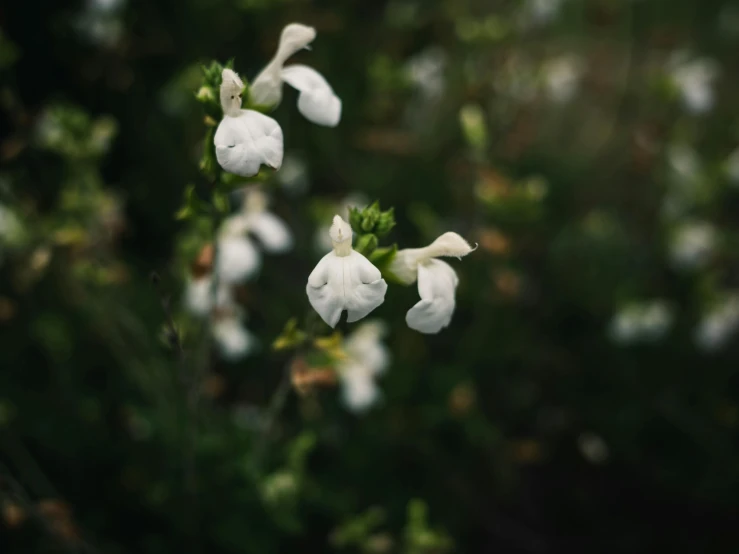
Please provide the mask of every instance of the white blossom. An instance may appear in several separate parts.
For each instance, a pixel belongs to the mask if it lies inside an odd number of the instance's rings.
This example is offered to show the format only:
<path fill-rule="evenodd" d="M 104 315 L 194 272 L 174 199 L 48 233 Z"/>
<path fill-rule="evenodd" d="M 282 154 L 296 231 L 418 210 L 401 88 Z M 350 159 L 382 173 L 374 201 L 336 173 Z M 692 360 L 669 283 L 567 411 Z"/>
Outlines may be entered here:
<path fill-rule="evenodd" d="M 599 436 L 590 432 L 585 432 L 580 435 L 577 440 L 577 444 L 580 451 L 584 458 L 591 463 L 596 464 L 602 464 L 609 458 L 609 449 L 607 443 Z"/>
<path fill-rule="evenodd" d="M 422 333 L 433 334 L 448 326 L 455 308 L 455 295 L 458 279 L 455 270 L 446 263 L 436 258 L 444 256 L 461 258 L 474 250 L 460 235 L 447 231 L 430 245 L 424 248 L 399 250 L 389 267 L 389 271 L 403 283 L 410 284 L 418 280 L 418 289 L 421 300 L 406 313 L 406 321 L 409 327 Z"/>
<path fill-rule="evenodd" d="M 299 91 L 298 109 L 305 117 L 316 124 L 332 127 L 338 125 L 341 115 L 342 103 L 322 75 L 312 68 L 298 64 L 284 67 L 286 60 L 299 50 L 305 48 L 313 41 L 316 35 L 315 29 L 301 24 L 293 23 L 285 27 L 282 32 L 278 49 L 274 57 L 256 78 L 250 89 L 251 101 L 257 105 L 276 106 L 282 99 L 282 83 L 285 82 Z"/>
<path fill-rule="evenodd" d="M 697 221 L 682 224 L 674 233 L 669 245 L 669 255 L 674 266 L 681 269 L 691 269 L 705 266 L 710 260 L 714 252 L 717 240 L 716 228 L 710 223 Z"/>
<path fill-rule="evenodd" d="M 389 364 L 390 356 L 388 349 L 381 341 L 386 332 L 385 326 L 378 320 L 363 322 L 344 342 L 344 350 L 346 354 L 346 359 L 342 360 L 338 366 L 338 374 L 342 387 L 342 396 L 344 404 L 351 410 L 357 412 L 362 412 L 369 408 L 379 399 L 380 393 L 376 380 L 377 376 L 383 373 Z"/>
<path fill-rule="evenodd" d="M 214 298 L 213 283 L 211 276 L 207 276 L 188 281 L 185 292 L 185 306 L 192 314 L 203 317 L 210 315 L 214 309 L 231 309 L 235 304 L 231 294 L 230 287 L 221 282 L 217 284 Z"/>
<path fill-rule="evenodd" d="M 277 178 L 281 185 L 289 194 L 298 195 L 306 192 L 310 184 L 309 179 L 307 163 L 300 157 L 289 154 L 285 156 L 281 169 L 277 174 Z"/>
<path fill-rule="evenodd" d="M 364 317 L 377 307 L 384 301 L 387 285 L 378 269 L 361 254 L 352 249 L 352 228 L 337 214 L 329 233 L 334 248 L 320 260 L 308 279 L 306 290 L 311 305 L 328 325 L 335 327 L 340 318 L 342 311 L 347 310 L 347 322 L 354 322 Z"/>
<path fill-rule="evenodd" d="M 729 180 L 731 184 L 735 186 L 739 185 L 739 147 L 730 154 L 726 161 L 725 166 L 725 171 Z"/>
<path fill-rule="evenodd" d="M 739 295 L 733 294 L 727 297 L 722 303 L 714 307 L 702 317 L 695 331 L 694 339 L 696 343 L 701 349 L 711 352 L 722 348 L 735 332 L 739 326 Z"/>
<path fill-rule="evenodd" d="M 552 21 L 559 13 L 563 0 L 527 0 L 524 5 L 524 15 L 526 23 L 543 25 Z"/>
<path fill-rule="evenodd" d="M 672 325 L 674 318 L 673 310 L 663 300 L 654 300 L 646 303 L 631 303 L 625 306 L 616 313 L 611 322 L 609 330 L 611 338 L 616 342 L 622 344 L 629 344 L 641 342 L 657 341 L 664 337 Z"/>
<path fill-rule="evenodd" d="M 253 110 L 241 109 L 242 99 L 241 95 L 244 85 L 238 75 L 230 69 L 224 69 L 222 73 L 222 83 L 220 89 L 220 99 L 224 114 L 214 136 L 217 160 L 224 170 L 242 176 L 255 176 L 263 164 L 276 169 L 281 166 L 283 157 L 283 133 L 278 123 L 270 117 Z"/>
<path fill-rule="evenodd" d="M 438 98 L 445 89 L 445 77 L 444 73 L 446 64 L 446 53 L 439 47 L 430 47 L 409 59 L 404 66 L 404 70 L 408 78 L 413 84 L 427 98 Z"/>
<path fill-rule="evenodd" d="M 582 73 L 582 64 L 581 60 L 573 56 L 560 56 L 545 63 L 543 67 L 543 72 L 544 84 L 548 95 L 551 100 L 558 103 L 564 103 L 571 99 L 577 91 Z"/>
<path fill-rule="evenodd" d="M 256 348 L 257 341 L 253 335 L 247 330 L 242 321 L 234 311 L 226 316 L 220 316 L 216 318 L 211 328 L 211 332 L 221 355 L 226 359 L 234 361 L 242 358 L 246 356 Z"/>
<path fill-rule="evenodd" d="M 670 77 L 677 88 L 687 109 L 695 113 L 704 113 L 712 108 L 714 101 L 714 95 L 713 84 L 719 73 L 719 68 L 715 61 L 705 58 L 689 60 L 684 52 L 679 52 L 673 56 L 669 63 L 670 67 Z"/>
<path fill-rule="evenodd" d="M 255 236 L 268 253 L 284 253 L 293 247 L 293 235 L 284 221 L 267 210 L 268 206 L 267 196 L 260 190 L 254 189 L 246 192 L 241 211 L 227 218 L 219 231 L 218 247 L 216 256 L 219 279 L 230 284 L 242 282 L 253 276 L 261 267 L 261 255 L 248 234 Z"/>

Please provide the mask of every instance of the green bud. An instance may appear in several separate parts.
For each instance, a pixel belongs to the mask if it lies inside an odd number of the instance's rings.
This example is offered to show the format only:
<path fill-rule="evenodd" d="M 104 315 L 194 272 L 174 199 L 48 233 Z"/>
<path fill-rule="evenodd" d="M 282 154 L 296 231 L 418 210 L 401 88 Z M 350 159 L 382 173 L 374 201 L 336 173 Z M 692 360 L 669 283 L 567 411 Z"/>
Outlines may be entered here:
<path fill-rule="evenodd" d="M 196 95 L 196 99 L 202 103 L 207 103 L 215 100 L 215 96 L 212 88 L 208 86 L 202 86 L 199 90 Z"/>
<path fill-rule="evenodd" d="M 378 241 L 377 237 L 373 234 L 364 234 L 359 237 L 354 248 L 356 251 L 365 256 L 369 256 L 374 252 L 378 245 Z"/>
<path fill-rule="evenodd" d="M 361 216 L 361 212 L 358 208 L 354 207 L 349 207 L 349 223 L 352 229 L 359 230 L 361 227 L 362 218 Z"/>
<path fill-rule="evenodd" d="M 375 232 L 378 236 L 382 237 L 388 234 L 395 225 L 394 212 L 394 208 L 390 208 L 390 209 L 380 214 L 378 221 L 375 227 Z"/>

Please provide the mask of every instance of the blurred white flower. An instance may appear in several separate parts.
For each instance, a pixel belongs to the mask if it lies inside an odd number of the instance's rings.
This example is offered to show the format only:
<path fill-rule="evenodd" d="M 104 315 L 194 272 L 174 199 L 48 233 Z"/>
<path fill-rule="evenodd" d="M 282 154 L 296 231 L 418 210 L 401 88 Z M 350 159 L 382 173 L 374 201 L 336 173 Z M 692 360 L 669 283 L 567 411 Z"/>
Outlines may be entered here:
<path fill-rule="evenodd" d="M 206 276 L 188 281 L 185 292 L 185 305 L 189 312 L 195 315 L 203 317 L 209 316 L 214 309 L 231 309 L 235 304 L 230 287 L 219 281 L 214 299 L 213 282 L 210 276 Z"/>
<path fill-rule="evenodd" d="M 214 136 L 217 160 L 225 171 L 246 177 L 257 175 L 262 164 L 278 170 L 282 163 L 284 143 L 282 130 L 275 120 L 257 111 L 241 109 L 243 82 L 236 73 L 229 69 L 224 69 L 222 73 L 222 83 L 220 87 L 220 99 L 224 114 Z"/>
<path fill-rule="evenodd" d="M 126 0 L 88 0 L 87 5 L 76 18 L 75 25 L 78 32 L 90 41 L 98 45 L 110 47 L 116 44 L 120 39 L 123 33 L 124 27 L 121 16 Z"/>
<path fill-rule="evenodd" d="M 13 211 L 0 203 L 0 243 L 11 243 L 22 233 L 22 226 L 20 220 Z"/>
<path fill-rule="evenodd" d="M 233 361 L 240 359 L 246 356 L 254 350 L 257 344 L 255 337 L 247 330 L 242 321 L 234 311 L 226 316 L 220 316 L 216 317 L 211 329 L 213 337 L 223 358 Z"/>
<path fill-rule="evenodd" d="M 680 180 L 693 181 L 699 176 L 700 168 L 700 160 L 697 154 L 693 148 L 684 144 L 673 144 L 668 147 L 667 152 L 667 159 L 675 177 Z"/>
<path fill-rule="evenodd" d="M 727 159 L 725 165 L 725 171 L 728 178 L 732 184 L 736 186 L 739 185 L 739 148 L 736 148 L 730 155 Z"/>
<path fill-rule="evenodd" d="M 286 82 L 299 91 L 298 109 L 305 117 L 316 124 L 332 127 L 338 125 L 341 115 L 342 103 L 324 77 L 312 68 L 297 64 L 284 67 L 286 60 L 299 50 L 306 48 L 314 39 L 316 35 L 315 29 L 301 24 L 294 23 L 286 26 L 282 31 L 278 49 L 274 57 L 255 79 L 250 89 L 250 96 L 253 103 L 266 106 L 276 106 L 282 99 L 282 83 Z"/>
<path fill-rule="evenodd" d="M 408 78 L 414 86 L 418 88 L 425 97 L 430 98 L 435 98 L 439 96 L 443 93 L 445 86 L 445 78 L 444 73 L 446 62 L 446 53 L 439 47 L 431 47 L 410 58 L 406 63 L 404 69 Z"/>
<path fill-rule="evenodd" d="M 579 85 L 582 73 L 582 61 L 577 57 L 569 55 L 565 55 L 550 60 L 543 65 L 543 75 L 545 87 L 548 95 L 551 100 L 558 103 L 563 103 L 569 101 L 575 94 Z"/>
<path fill-rule="evenodd" d="M 449 325 L 455 308 L 455 293 L 458 282 L 457 274 L 452 267 L 437 258 L 451 256 L 461 258 L 474 250 L 460 235 L 447 231 L 430 245 L 423 248 L 399 250 L 387 269 L 403 283 L 410 284 L 418 280 L 418 289 L 421 300 L 407 312 L 406 321 L 409 327 L 422 333 L 435 334 Z"/>
<path fill-rule="evenodd" d="M 664 337 L 672 325 L 674 318 L 673 312 L 665 302 L 660 300 L 656 300 L 645 303 L 632 303 L 625 306 L 614 315 L 609 328 L 609 333 L 613 341 L 622 344 L 630 344 L 638 342 L 651 342 L 659 340 Z"/>
<path fill-rule="evenodd" d="M 277 174 L 277 179 L 284 189 L 291 194 L 297 195 L 305 193 L 309 186 L 308 168 L 306 162 L 301 158 L 297 156 L 288 154 L 284 160 L 281 169 Z"/>
<path fill-rule="evenodd" d="M 340 318 L 342 311 L 347 310 L 347 322 L 354 322 L 366 316 L 384 301 L 387 285 L 378 269 L 361 254 L 352 249 L 352 228 L 337 214 L 329 232 L 332 242 L 333 250 L 323 257 L 309 276 L 306 291 L 312 306 L 325 322 L 331 327 L 335 327 Z"/>
<path fill-rule="evenodd" d="M 564 0 L 526 0 L 523 6 L 523 13 L 525 22 L 529 24 L 534 24 L 541 25 L 549 23 L 558 15 Z"/>
<path fill-rule="evenodd" d="M 717 240 L 716 228 L 708 222 L 688 222 L 679 226 L 674 232 L 669 245 L 669 254 L 672 264 L 678 269 L 691 269 L 703 267 L 709 262 L 714 252 Z"/>
<path fill-rule="evenodd" d="M 289 251 L 293 245 L 292 233 L 282 219 L 268 211 L 268 197 L 260 190 L 255 188 L 246 191 L 240 212 L 229 217 L 224 221 L 219 232 L 218 247 L 216 256 L 219 279 L 228 284 L 243 282 L 255 274 L 261 268 L 261 256 L 248 234 L 255 236 L 267 252 L 279 254 Z"/>
<path fill-rule="evenodd" d="M 386 332 L 385 326 L 380 321 L 372 320 L 360 324 L 357 328 L 344 342 L 344 350 L 347 356 L 337 367 L 339 377 L 342 387 L 342 395 L 344 403 L 349 409 L 355 412 L 363 412 L 373 405 L 379 398 L 380 394 L 376 381 L 377 376 L 383 373 L 389 364 L 390 356 L 388 349 L 381 341 Z"/>
<path fill-rule="evenodd" d="M 729 294 L 721 304 L 715 306 L 702 317 L 695 331 L 695 341 L 699 348 L 709 352 L 715 351 L 723 347 L 735 332 L 739 326 L 739 294 Z"/>
<path fill-rule="evenodd" d="M 601 464 L 605 462 L 609 456 L 609 448 L 605 441 L 599 436 L 593 433 L 587 432 L 580 435 L 577 440 L 577 444 L 580 451 L 584 458 L 591 463 L 596 464 Z"/>
<path fill-rule="evenodd" d="M 682 96 L 683 102 L 688 110 L 697 113 L 702 113 L 711 109 L 714 102 L 714 95 L 713 84 L 719 73 L 719 66 L 715 61 L 705 58 L 689 60 L 685 51 L 674 54 L 669 62 L 670 77 Z"/>

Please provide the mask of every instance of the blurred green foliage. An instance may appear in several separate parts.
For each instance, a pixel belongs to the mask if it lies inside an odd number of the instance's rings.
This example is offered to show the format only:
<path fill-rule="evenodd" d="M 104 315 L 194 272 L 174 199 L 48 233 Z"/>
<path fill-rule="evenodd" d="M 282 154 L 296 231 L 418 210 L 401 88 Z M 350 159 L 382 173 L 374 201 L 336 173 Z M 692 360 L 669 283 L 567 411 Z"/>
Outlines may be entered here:
<path fill-rule="evenodd" d="M 739 344 L 739 217 L 739 8 L 725 0 L 391 0 L 338 2 L 298 0 L 81 1 L 7 4 L 0 8 L 0 112 L 4 121 L 0 153 L 0 552 L 215 553 L 314 551 L 421 554 L 451 552 L 736 552 L 739 511 Z M 385 321 L 391 365 L 379 379 L 382 400 L 366 413 L 354 414 L 343 404 L 335 367 L 349 359 L 350 325 L 333 334 L 311 310 L 304 293 L 307 276 L 326 250 L 318 245 L 334 213 L 349 213 L 358 248 L 382 269 L 397 249 L 424 246 L 445 231 L 456 231 L 480 248 L 453 266 L 460 278 L 453 323 L 436 337 L 417 334 L 405 325 L 405 312 L 419 299 L 416 287 L 390 286 L 385 303 L 371 316 Z M 285 131 L 285 164 L 246 180 L 221 173 L 211 142 L 220 114 L 217 89 L 224 60 L 249 80 L 271 59 L 281 28 L 292 20 L 315 26 L 318 35 L 311 52 L 294 56 L 320 70 L 343 101 L 342 121 L 336 130 L 313 126 L 298 114 L 292 90 L 272 114 Z M 296 238 L 290 254 L 264 258 L 261 274 L 235 291 L 261 349 L 237 362 L 218 356 L 207 325 L 182 309 L 188 281 L 214 263 L 206 254 L 222 218 L 239 210 L 239 188 L 264 189 Z"/>

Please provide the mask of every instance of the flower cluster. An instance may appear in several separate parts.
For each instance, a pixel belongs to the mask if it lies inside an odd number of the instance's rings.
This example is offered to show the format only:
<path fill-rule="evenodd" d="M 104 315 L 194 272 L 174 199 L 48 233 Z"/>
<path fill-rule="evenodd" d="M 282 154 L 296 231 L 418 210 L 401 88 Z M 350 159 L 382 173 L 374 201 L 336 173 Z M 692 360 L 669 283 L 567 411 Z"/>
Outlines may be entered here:
<path fill-rule="evenodd" d="M 344 310 L 350 323 L 361 319 L 383 303 L 388 285 L 381 272 L 366 256 L 377 251 L 388 276 L 397 282 L 408 285 L 418 281 L 420 301 L 408 311 L 406 318 L 409 327 L 423 333 L 436 333 L 449 325 L 455 306 L 455 292 L 459 280 L 451 266 L 437 258 L 465 256 L 473 250 L 463 238 L 454 233 L 445 233 L 427 247 L 401 250 L 395 247 L 378 250 L 378 238 L 387 234 L 394 225 L 393 210 L 382 213 L 376 203 L 362 211 L 352 210 L 349 223 L 337 214 L 328 232 L 332 250 L 323 257 L 309 276 L 306 291 L 311 305 L 329 326 L 336 327 Z M 282 100 L 282 84 L 287 83 L 299 90 L 298 109 L 306 118 L 318 124 L 332 127 L 338 124 L 341 114 L 341 102 L 324 78 L 315 70 L 303 65 L 284 66 L 288 58 L 311 43 L 316 35 L 314 28 L 295 23 L 284 27 L 275 56 L 248 87 L 231 67 L 222 69 L 219 90 L 222 118 L 213 136 L 216 158 L 223 171 L 243 177 L 254 177 L 263 166 L 280 169 L 284 151 L 282 129 L 275 120 L 261 112 L 275 107 Z M 217 270 L 221 282 L 226 285 L 246 279 L 258 264 L 258 253 L 244 234 L 249 231 L 258 237 L 269 252 L 289 249 L 289 232 L 283 223 L 260 208 L 250 209 L 247 202 L 245 213 L 226 221 L 219 232 Z M 353 226 L 363 233 L 355 250 Z M 242 110 L 242 98 L 246 92 L 249 108 Z M 217 304 L 217 292 L 211 296 Z"/>
<path fill-rule="evenodd" d="M 242 109 L 242 96 L 247 87 L 238 74 L 229 68 L 223 69 L 221 76 L 220 101 L 223 112 L 223 117 L 214 135 L 217 161 L 225 171 L 244 177 L 255 176 L 263 165 L 279 170 L 283 159 L 283 134 L 278 122 L 258 111 L 273 109 L 280 103 L 282 96 L 282 83 L 286 82 L 299 91 L 298 109 L 308 119 L 317 124 L 332 127 L 338 125 L 341 115 L 341 102 L 325 79 L 315 69 L 299 64 L 283 67 L 286 60 L 296 52 L 307 47 L 315 39 L 315 29 L 299 24 L 289 24 L 282 32 L 277 52 L 270 62 L 257 77 L 248 91 L 249 103 L 254 109 Z"/>

